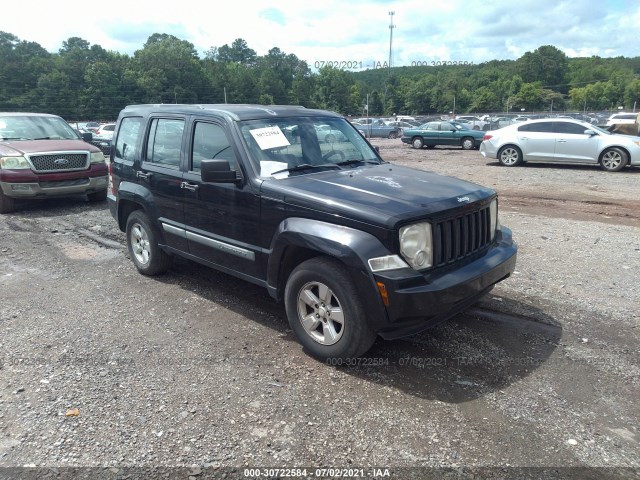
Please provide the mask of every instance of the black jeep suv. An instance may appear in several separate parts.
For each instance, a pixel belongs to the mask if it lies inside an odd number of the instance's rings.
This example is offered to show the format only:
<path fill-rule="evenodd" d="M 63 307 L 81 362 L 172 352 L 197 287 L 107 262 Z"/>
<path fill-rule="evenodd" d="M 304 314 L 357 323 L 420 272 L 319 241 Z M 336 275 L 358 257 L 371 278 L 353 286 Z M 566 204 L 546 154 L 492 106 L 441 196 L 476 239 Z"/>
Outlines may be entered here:
<path fill-rule="evenodd" d="M 111 152 L 109 206 L 126 238 L 132 260 L 140 273 L 156 276 L 169 268 L 173 255 L 179 255 L 266 287 L 275 300 L 283 300 L 290 325 L 308 352 L 321 359 L 358 357 L 369 349 L 378 335 L 388 339 L 416 333 L 461 311 L 514 271 L 517 251 L 509 230 L 498 223 L 498 203 L 495 191 L 465 181 L 387 163 L 350 123 L 335 113 L 292 106 L 226 105 L 128 105 L 119 115 Z"/>

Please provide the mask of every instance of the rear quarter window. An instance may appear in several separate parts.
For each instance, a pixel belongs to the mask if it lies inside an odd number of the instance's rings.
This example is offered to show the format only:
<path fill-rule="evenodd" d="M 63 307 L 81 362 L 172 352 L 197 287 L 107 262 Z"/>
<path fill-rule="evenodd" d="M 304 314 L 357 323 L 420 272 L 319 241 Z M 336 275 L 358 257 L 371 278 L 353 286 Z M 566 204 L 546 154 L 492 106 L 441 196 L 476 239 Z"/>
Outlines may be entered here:
<path fill-rule="evenodd" d="M 123 160 L 134 161 L 140 158 L 138 143 L 142 129 L 143 123 L 142 117 L 128 117 L 122 119 L 120 125 L 117 137 L 114 156 Z"/>

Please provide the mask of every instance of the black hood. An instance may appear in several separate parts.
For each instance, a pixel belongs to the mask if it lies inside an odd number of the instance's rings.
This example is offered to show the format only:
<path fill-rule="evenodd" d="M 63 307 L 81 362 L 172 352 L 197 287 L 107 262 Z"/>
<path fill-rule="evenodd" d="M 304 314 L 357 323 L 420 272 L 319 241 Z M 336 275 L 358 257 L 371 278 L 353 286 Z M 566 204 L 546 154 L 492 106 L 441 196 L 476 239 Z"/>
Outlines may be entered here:
<path fill-rule="evenodd" d="M 399 222 L 429 217 L 433 213 L 441 214 L 445 211 L 486 199 L 495 194 L 493 190 L 459 179 L 438 174 L 390 164 L 381 164 L 337 171 L 333 170 L 304 175 L 295 175 L 288 178 L 266 180 L 262 185 L 262 190 L 265 195 L 278 198 L 290 205 L 316 210 L 320 210 L 332 215 L 338 215 L 389 228 L 395 228 Z"/>

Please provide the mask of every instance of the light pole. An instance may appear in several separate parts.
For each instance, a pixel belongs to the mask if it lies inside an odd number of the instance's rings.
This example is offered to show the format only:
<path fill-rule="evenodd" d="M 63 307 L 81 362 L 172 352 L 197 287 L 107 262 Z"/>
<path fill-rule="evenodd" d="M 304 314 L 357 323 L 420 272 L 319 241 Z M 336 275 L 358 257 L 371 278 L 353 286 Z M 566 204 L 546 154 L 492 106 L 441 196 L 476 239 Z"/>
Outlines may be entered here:
<path fill-rule="evenodd" d="M 393 23 L 393 17 L 395 14 L 394 10 L 389 12 L 390 20 L 389 28 L 390 30 L 390 37 L 389 58 L 388 66 L 389 70 L 389 74 L 390 76 L 390 71 L 392 64 L 392 46 L 393 32 L 393 28 L 395 28 L 395 26 Z"/>
<path fill-rule="evenodd" d="M 386 84 L 385 82 L 385 87 L 383 97 L 383 114 L 386 108 L 386 99 L 387 91 L 389 84 L 389 80 L 391 72 L 392 56 L 392 47 L 393 29 L 395 26 L 393 23 L 393 17 L 395 14 L 394 10 L 389 12 L 390 20 L 389 28 L 390 30 L 390 40 L 389 53 L 388 72 L 388 76 Z"/>

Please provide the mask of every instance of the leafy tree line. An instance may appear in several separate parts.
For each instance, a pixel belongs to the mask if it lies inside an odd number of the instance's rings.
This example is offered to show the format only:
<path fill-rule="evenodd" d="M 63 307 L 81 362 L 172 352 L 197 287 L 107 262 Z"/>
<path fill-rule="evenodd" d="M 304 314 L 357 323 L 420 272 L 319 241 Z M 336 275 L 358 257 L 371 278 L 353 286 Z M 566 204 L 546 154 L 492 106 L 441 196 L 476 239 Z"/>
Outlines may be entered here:
<path fill-rule="evenodd" d="M 306 61 L 274 47 L 261 57 L 239 37 L 232 44 L 209 48 L 201 57 L 191 43 L 167 34 L 154 34 L 131 56 L 107 50 L 77 37 L 67 39 L 57 53 L 49 53 L 37 43 L 21 40 L 11 33 L 0 32 L 0 111 L 34 111 L 54 113 L 68 119 L 115 119 L 121 108 L 128 104 L 145 103 L 226 103 L 293 104 L 332 110 L 346 114 L 361 115 L 367 103 L 369 115 L 416 114 L 478 112 L 561 110 L 599 110 L 616 109 L 621 105 L 629 109 L 640 102 L 640 58 L 569 58 L 554 46 L 542 46 L 514 61 L 491 61 L 477 65 L 425 67 L 398 67 L 352 72 L 326 66 L 313 73 Z"/>

